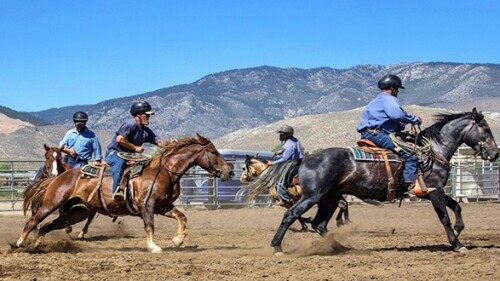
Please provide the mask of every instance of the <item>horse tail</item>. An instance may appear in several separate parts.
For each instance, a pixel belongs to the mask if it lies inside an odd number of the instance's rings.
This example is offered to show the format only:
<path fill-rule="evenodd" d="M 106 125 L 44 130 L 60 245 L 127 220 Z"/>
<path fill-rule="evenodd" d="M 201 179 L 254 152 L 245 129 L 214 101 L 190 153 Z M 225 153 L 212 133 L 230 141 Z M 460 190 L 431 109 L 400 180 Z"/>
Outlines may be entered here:
<path fill-rule="evenodd" d="M 23 193 L 23 199 L 24 197 L 23 206 L 23 212 L 26 217 L 26 213 L 30 208 L 32 213 L 37 212 L 40 206 L 42 201 L 48 185 L 52 182 L 55 177 L 46 178 L 37 180 L 26 188 Z"/>
<path fill-rule="evenodd" d="M 245 195 L 245 200 L 249 201 L 253 199 L 264 191 L 271 188 L 275 188 L 276 184 L 281 181 L 288 182 L 287 179 L 296 175 L 298 171 L 298 167 L 301 163 L 301 159 L 296 160 L 291 160 L 283 162 L 270 166 L 261 173 L 258 177 L 255 182 L 249 185 L 248 188 L 249 192 Z"/>

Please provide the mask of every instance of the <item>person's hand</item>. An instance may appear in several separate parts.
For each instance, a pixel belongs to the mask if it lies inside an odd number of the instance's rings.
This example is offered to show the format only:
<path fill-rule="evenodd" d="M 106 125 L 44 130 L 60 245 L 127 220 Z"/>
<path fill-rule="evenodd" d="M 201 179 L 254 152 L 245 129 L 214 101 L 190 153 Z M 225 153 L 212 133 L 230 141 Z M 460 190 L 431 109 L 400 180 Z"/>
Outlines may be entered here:
<path fill-rule="evenodd" d="M 140 153 L 144 152 L 144 148 L 141 146 L 136 146 L 135 148 L 135 152 Z"/>
<path fill-rule="evenodd" d="M 78 155 L 75 150 L 71 149 L 68 149 L 69 153 L 72 158 L 76 158 Z"/>
<path fill-rule="evenodd" d="M 422 117 L 418 116 L 417 115 L 418 121 L 418 125 L 421 125 L 422 123 Z"/>
<path fill-rule="evenodd" d="M 268 165 L 266 166 L 271 166 L 272 165 L 272 161 L 270 160 L 268 160 L 266 164 Z"/>

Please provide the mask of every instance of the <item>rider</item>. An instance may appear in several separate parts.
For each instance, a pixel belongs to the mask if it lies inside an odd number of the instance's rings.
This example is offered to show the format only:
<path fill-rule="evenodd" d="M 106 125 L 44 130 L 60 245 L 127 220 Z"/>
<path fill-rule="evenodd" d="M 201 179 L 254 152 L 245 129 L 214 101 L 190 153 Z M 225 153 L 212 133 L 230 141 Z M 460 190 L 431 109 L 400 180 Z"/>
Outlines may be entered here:
<path fill-rule="evenodd" d="M 279 135 L 279 139 L 282 143 L 282 146 L 280 150 L 275 152 L 274 155 L 276 156 L 275 160 L 269 160 L 267 164 L 269 165 L 273 165 L 284 162 L 288 160 L 302 159 L 304 157 L 303 154 L 300 142 L 297 138 L 294 137 L 294 129 L 290 126 L 286 125 L 279 128 L 277 132 Z M 285 183 L 285 177 L 281 177 L 276 186 L 279 196 L 281 200 L 280 205 L 290 204 L 291 198 L 288 193 L 288 189 Z"/>
<path fill-rule="evenodd" d="M 107 163 L 111 166 L 113 181 L 113 198 L 117 201 L 124 201 L 124 190 L 117 190 L 126 165 L 126 160 L 118 156 L 117 152 L 131 152 L 142 153 L 144 150 L 142 146 L 145 142 L 155 144 L 161 146 L 161 141 L 148 126 L 150 116 L 155 114 L 150 105 L 147 101 L 141 101 L 137 102 L 134 102 L 130 110 L 130 114 L 134 117 L 124 122 L 116 132 L 116 136 L 112 139 L 111 143 L 107 146 L 106 159 Z"/>
<path fill-rule="evenodd" d="M 79 111 L 73 114 L 73 120 L 75 128 L 68 131 L 60 142 L 60 146 L 64 146 L 62 151 L 67 153 L 67 157 L 64 157 L 64 162 L 69 164 L 70 168 L 77 168 L 86 165 L 91 158 L 92 160 L 92 153 L 97 163 L 100 164 L 102 159 L 101 146 L 98 138 L 95 133 L 86 127 L 86 122 L 88 121 L 88 117 L 86 113 L 82 111 Z"/>
<path fill-rule="evenodd" d="M 402 80 L 397 75 L 386 75 L 378 81 L 378 87 L 382 92 L 369 103 L 362 113 L 361 121 L 357 129 L 363 139 L 367 139 L 375 143 L 377 146 L 391 150 L 398 154 L 404 161 L 403 175 L 406 187 L 408 188 L 410 194 L 414 194 L 418 160 L 416 156 L 396 147 L 393 143 L 389 134 L 403 130 L 405 124 L 416 124 L 420 125 L 423 122 L 421 117 L 407 113 L 402 108 L 400 102 L 397 97 L 400 88 L 405 89 L 402 84 Z M 435 188 L 427 188 L 427 192 L 435 191 Z"/>
<path fill-rule="evenodd" d="M 71 168 L 77 168 L 85 166 L 94 154 L 94 158 L 98 164 L 101 164 L 102 159 L 101 146 L 99 139 L 95 133 L 86 127 L 86 122 L 88 121 L 88 117 L 86 113 L 82 111 L 79 111 L 73 114 L 73 121 L 76 128 L 68 130 L 59 144 L 64 147 L 62 151 L 68 154 L 63 158 L 63 162 L 67 164 Z M 35 180 L 39 177 L 43 169 L 43 164 L 37 172 L 35 176 Z"/>

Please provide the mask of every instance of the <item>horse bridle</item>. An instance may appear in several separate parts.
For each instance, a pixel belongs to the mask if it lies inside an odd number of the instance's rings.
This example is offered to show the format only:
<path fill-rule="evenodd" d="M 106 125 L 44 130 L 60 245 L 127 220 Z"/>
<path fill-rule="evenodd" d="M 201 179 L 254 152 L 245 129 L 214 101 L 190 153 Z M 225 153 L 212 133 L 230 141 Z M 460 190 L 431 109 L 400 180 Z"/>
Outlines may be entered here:
<path fill-rule="evenodd" d="M 471 126 L 467 132 L 464 137 L 464 141 L 475 126 L 476 129 L 476 135 L 478 139 L 479 137 L 479 124 L 474 120 L 472 120 L 472 122 Z M 481 155 L 482 155 L 483 147 L 484 149 L 483 141 L 478 141 L 477 144 L 478 147 L 479 145 L 479 149 L 477 149 L 474 147 L 471 148 L 474 150 L 474 156 Z"/>
<path fill-rule="evenodd" d="M 202 145 L 202 147 L 206 156 L 209 166 L 208 170 L 211 170 L 212 172 L 209 171 L 209 173 L 213 175 L 215 177 L 220 177 L 222 173 L 222 171 L 217 169 L 215 169 L 210 160 L 210 158 L 208 155 L 207 149 L 206 149 L 212 142 L 207 143 L 209 144 Z M 170 168 L 166 166 L 166 163 L 162 163 L 161 166 L 163 168 L 174 175 L 183 176 L 187 171 L 182 173 L 171 170 Z M 162 160 L 161 158 L 160 162 Z"/>

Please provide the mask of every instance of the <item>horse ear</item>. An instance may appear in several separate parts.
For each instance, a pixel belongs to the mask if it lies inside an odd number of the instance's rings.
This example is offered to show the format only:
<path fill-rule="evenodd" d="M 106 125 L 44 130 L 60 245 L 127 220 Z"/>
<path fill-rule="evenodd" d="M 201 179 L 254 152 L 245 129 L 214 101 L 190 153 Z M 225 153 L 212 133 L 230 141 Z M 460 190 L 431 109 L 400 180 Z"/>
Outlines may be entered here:
<path fill-rule="evenodd" d="M 59 149 L 60 152 L 62 152 L 64 148 L 64 146 L 66 145 L 62 144 Z"/>
<path fill-rule="evenodd" d="M 475 106 L 472 110 L 472 119 L 476 121 L 480 121 L 481 117 L 482 117 L 480 112 L 478 112 Z"/>
<path fill-rule="evenodd" d="M 50 149 L 45 143 L 44 145 L 44 149 L 47 151 Z"/>

